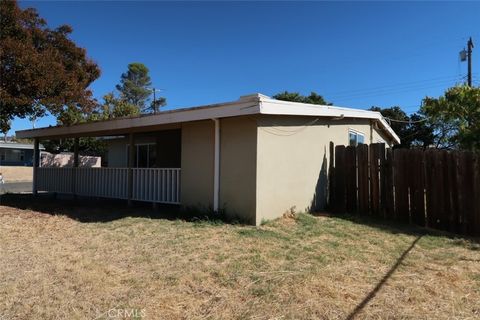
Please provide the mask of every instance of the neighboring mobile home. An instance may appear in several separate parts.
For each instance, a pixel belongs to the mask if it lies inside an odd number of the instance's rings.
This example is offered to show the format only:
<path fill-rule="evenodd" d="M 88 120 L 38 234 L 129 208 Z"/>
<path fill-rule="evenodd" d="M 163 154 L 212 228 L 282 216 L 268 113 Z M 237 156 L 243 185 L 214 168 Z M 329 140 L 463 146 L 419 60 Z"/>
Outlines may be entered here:
<path fill-rule="evenodd" d="M 13 142 L 8 142 L 0 141 L 0 166 L 32 166 L 33 164 L 34 145 L 32 144 L 21 143 Z M 39 149 L 43 150 L 42 145 Z"/>
<path fill-rule="evenodd" d="M 18 131 L 17 136 L 21 138 L 34 138 L 37 146 L 41 139 L 58 138 L 75 138 L 87 136 L 109 137 L 108 168 L 35 168 L 34 190 L 70 193 L 82 195 L 176 204 L 217 210 L 224 209 L 227 214 L 235 215 L 257 226 L 263 220 L 277 218 L 294 206 L 298 211 L 323 209 L 326 204 L 327 174 L 330 140 L 337 145 L 384 142 L 389 146 L 399 143 L 399 139 L 380 113 L 346 108 L 279 101 L 260 94 L 242 96 L 238 101 L 162 112 L 152 115 L 115 119 L 66 127 L 62 126 Z"/>

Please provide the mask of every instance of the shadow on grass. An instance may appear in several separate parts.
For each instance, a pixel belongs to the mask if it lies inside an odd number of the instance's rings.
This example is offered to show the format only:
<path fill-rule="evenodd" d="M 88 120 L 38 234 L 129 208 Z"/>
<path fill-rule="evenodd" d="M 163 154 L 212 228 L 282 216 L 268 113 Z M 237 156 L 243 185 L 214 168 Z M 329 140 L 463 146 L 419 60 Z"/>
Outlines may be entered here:
<path fill-rule="evenodd" d="M 355 308 L 348 316 L 346 319 L 350 320 L 355 318 L 356 315 L 364 309 L 364 308 L 376 295 L 402 263 L 411 250 L 414 248 L 417 243 L 424 235 L 417 236 L 415 239 L 396 261 L 395 263 L 377 284 L 366 296 Z"/>
<path fill-rule="evenodd" d="M 320 213 L 312 215 L 321 215 L 344 220 L 357 224 L 364 225 L 383 230 L 392 234 L 404 234 L 414 236 L 421 236 L 425 235 L 430 236 L 442 237 L 454 240 L 465 240 L 474 243 L 480 244 L 480 237 L 472 237 L 439 230 L 421 227 L 412 224 L 408 224 L 391 220 L 381 219 L 383 218 L 377 218 L 365 215 L 339 214 Z"/>
<path fill-rule="evenodd" d="M 230 222 L 237 222 L 228 219 L 223 212 L 217 213 L 207 209 L 199 209 L 193 208 L 181 209 L 179 205 L 173 205 L 159 204 L 154 209 L 151 203 L 143 202 L 134 202 L 133 206 L 129 207 L 126 200 L 116 199 L 95 198 L 79 197 L 76 199 L 69 195 L 56 195 L 43 193 L 35 197 L 31 194 L 7 194 L 0 195 L 0 205 L 26 210 L 31 210 L 51 215 L 63 215 L 80 222 L 89 223 L 108 222 L 128 217 L 141 217 L 153 219 L 180 220 L 195 222 L 212 224 L 216 225 Z"/>
<path fill-rule="evenodd" d="M 376 295 L 382 288 L 388 280 L 395 272 L 418 242 L 425 237 L 429 237 L 430 241 L 436 238 L 440 239 L 445 238 L 453 240 L 453 244 L 462 246 L 470 250 L 480 250 L 480 238 L 476 238 L 455 234 L 449 232 L 430 229 L 408 224 L 366 216 L 342 214 L 327 214 L 323 213 L 315 215 L 321 215 L 343 220 L 356 224 L 364 225 L 384 231 L 393 234 L 403 234 L 416 237 L 411 244 L 406 248 L 389 270 L 376 285 L 353 310 L 346 319 L 354 319 Z"/>

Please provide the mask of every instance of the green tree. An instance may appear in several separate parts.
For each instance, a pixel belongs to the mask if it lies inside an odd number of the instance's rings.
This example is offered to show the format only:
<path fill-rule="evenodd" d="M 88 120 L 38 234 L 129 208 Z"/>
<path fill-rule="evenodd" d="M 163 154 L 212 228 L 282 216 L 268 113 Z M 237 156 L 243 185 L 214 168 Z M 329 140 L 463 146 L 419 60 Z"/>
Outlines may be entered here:
<path fill-rule="evenodd" d="M 410 122 L 408 128 L 409 134 L 403 140 L 412 147 L 420 147 L 424 149 L 434 146 L 437 137 L 435 134 L 433 126 L 429 123 L 427 118 L 423 114 L 419 113 L 415 113 L 409 116 Z"/>
<path fill-rule="evenodd" d="M 19 8 L 16 1 L 0 1 L 0 75 L 0 123 L 3 128 L 8 127 L 9 121 L 16 117 L 22 118 L 42 116 L 47 109 L 52 115 L 58 116 L 69 105 L 87 112 L 93 108 L 95 104 L 88 86 L 101 75 L 97 65 L 87 57 L 85 49 L 79 47 L 68 37 L 72 32 L 72 28 L 66 24 L 54 29 L 48 28 L 46 21 L 39 16 L 35 9 L 30 8 L 23 10 Z"/>
<path fill-rule="evenodd" d="M 106 119 L 101 106 L 98 106 L 89 112 L 83 112 L 74 106 L 68 106 L 57 116 L 57 125 L 69 126 L 89 122 L 102 120 Z M 79 154 L 84 155 L 98 156 L 105 157 L 107 150 L 107 146 L 104 140 L 94 137 L 81 137 L 79 140 Z M 74 143 L 73 139 L 52 139 L 41 141 L 47 152 L 55 153 L 66 152 L 74 152 Z"/>
<path fill-rule="evenodd" d="M 427 97 L 423 100 L 421 111 L 428 119 L 429 122 L 436 132 L 438 139 L 438 143 L 439 147 L 464 149 L 465 150 L 480 151 L 480 87 L 458 86 L 449 89 L 441 96 L 437 98 Z"/>
<path fill-rule="evenodd" d="M 426 118 L 422 114 L 415 113 L 409 116 L 398 106 L 388 108 L 372 107 L 369 110 L 380 112 L 387 120 L 392 128 L 401 140 L 401 144 L 394 147 L 397 148 L 404 148 L 419 147 L 426 148 L 432 145 L 434 141 L 434 135 L 432 127 L 426 122 Z"/>
<path fill-rule="evenodd" d="M 157 97 L 154 102 L 152 99 L 150 110 L 152 112 L 158 111 L 160 107 L 162 107 L 166 105 L 167 104 L 166 100 L 167 101 L 165 97 Z"/>
<path fill-rule="evenodd" d="M 140 109 L 135 105 L 123 99 L 115 97 L 113 93 L 108 93 L 103 97 L 104 101 L 102 107 L 102 111 L 104 115 L 104 118 L 114 118 L 130 116 L 135 116 L 140 114 Z"/>
<path fill-rule="evenodd" d="M 148 87 L 151 86 L 151 80 L 149 74 L 149 70 L 144 64 L 136 62 L 137 63 L 129 63 L 127 72 L 123 73 L 121 76 L 120 84 L 116 86 L 117 90 L 121 93 L 121 99 L 131 104 L 137 106 L 141 111 L 145 108 L 148 100 L 151 94 L 151 89 Z"/>
<path fill-rule="evenodd" d="M 5 121 L 0 121 L 0 133 L 1 131 L 4 135 L 4 141 L 7 142 L 7 135 L 11 127 L 11 121 L 9 120 Z"/>
<path fill-rule="evenodd" d="M 295 102 L 312 104 L 325 105 L 332 105 L 332 104 L 328 102 L 320 95 L 315 92 L 311 92 L 309 96 L 304 96 L 297 92 L 292 92 L 284 91 L 273 96 L 273 98 L 279 100 Z"/>

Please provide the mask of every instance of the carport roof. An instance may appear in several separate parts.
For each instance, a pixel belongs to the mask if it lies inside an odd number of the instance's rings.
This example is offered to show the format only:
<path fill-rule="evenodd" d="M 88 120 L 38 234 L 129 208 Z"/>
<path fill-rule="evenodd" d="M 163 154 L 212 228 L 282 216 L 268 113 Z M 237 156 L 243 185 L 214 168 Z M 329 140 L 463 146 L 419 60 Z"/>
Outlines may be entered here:
<path fill-rule="evenodd" d="M 381 129 L 387 133 L 395 143 L 400 143 L 400 139 L 395 133 L 379 112 L 332 106 L 308 104 L 277 100 L 258 93 L 241 97 L 236 101 L 165 111 L 155 114 L 118 118 L 79 124 L 71 126 L 53 126 L 35 129 L 16 131 L 17 138 L 51 138 L 91 136 L 107 136 L 120 135 L 142 131 L 152 131 L 168 125 L 174 126 L 184 122 L 248 115 L 265 114 L 273 115 L 310 116 L 333 118 L 337 119 L 346 118 L 371 119 L 376 121 Z"/>

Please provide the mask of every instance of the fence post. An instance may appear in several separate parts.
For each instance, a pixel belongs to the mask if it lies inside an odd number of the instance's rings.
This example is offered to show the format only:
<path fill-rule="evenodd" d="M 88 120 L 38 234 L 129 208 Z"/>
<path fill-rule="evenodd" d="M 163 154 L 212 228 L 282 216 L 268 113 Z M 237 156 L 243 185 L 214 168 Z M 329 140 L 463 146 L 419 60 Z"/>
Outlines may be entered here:
<path fill-rule="evenodd" d="M 480 236 L 480 197 L 478 196 L 480 193 L 480 154 L 475 154 L 473 164 L 474 175 L 473 180 L 474 180 L 473 185 L 474 185 L 472 198 L 473 204 L 473 220 L 472 224 L 473 228 L 473 235 Z"/>
<path fill-rule="evenodd" d="M 410 168 L 409 170 L 410 174 L 409 173 L 410 203 L 410 207 L 411 219 L 414 224 L 421 226 L 425 226 L 425 212 L 424 189 L 424 152 L 421 150 L 408 150 L 407 153 L 408 164 Z"/>
<path fill-rule="evenodd" d="M 458 201 L 464 204 L 459 212 L 461 213 L 462 225 L 463 227 L 461 231 L 466 235 L 474 235 L 475 231 L 475 198 L 479 196 L 473 192 L 475 187 L 474 176 L 475 176 L 474 169 L 474 157 L 472 152 L 462 152 L 460 160 L 462 160 L 460 164 L 462 168 L 463 177 L 464 178 L 457 182 L 459 187 L 458 192 L 459 197 Z"/>
<path fill-rule="evenodd" d="M 356 147 L 352 146 L 347 146 L 345 150 L 345 157 L 346 189 L 346 211 L 349 213 L 356 213 L 357 209 L 357 174 L 356 151 Z"/>
<path fill-rule="evenodd" d="M 380 170 L 379 163 L 384 156 L 381 155 L 382 150 L 381 148 L 381 144 L 375 144 L 377 143 L 369 145 L 369 152 L 370 174 L 370 195 L 371 213 L 375 216 L 380 216 L 380 176 L 379 178 Z"/>
<path fill-rule="evenodd" d="M 368 158 L 368 146 L 365 144 L 361 144 L 356 147 L 357 149 L 357 160 L 358 166 L 357 170 L 358 174 L 358 210 L 360 214 L 369 214 L 369 181 Z"/>
<path fill-rule="evenodd" d="M 394 170 L 393 163 L 394 165 L 393 156 L 393 151 L 390 147 L 386 151 L 386 159 L 384 163 L 383 170 L 382 175 L 383 173 L 382 181 L 384 181 L 382 192 L 382 201 L 384 201 L 382 205 L 384 210 L 384 217 L 388 219 L 395 219 L 395 209 L 394 186 L 394 178 L 393 174 Z"/>
<path fill-rule="evenodd" d="M 443 229 L 452 232 L 459 232 L 463 227 L 463 211 L 462 188 L 463 182 L 458 180 L 465 175 L 462 161 L 463 158 L 461 153 L 457 152 L 450 152 L 444 151 L 442 159 L 443 163 L 441 168 L 443 173 L 444 182 L 443 193 L 441 194 L 443 203 L 442 210 L 444 212 Z"/>
<path fill-rule="evenodd" d="M 334 208 L 336 213 L 345 213 L 346 209 L 346 197 L 345 190 L 346 192 L 345 183 L 345 146 L 336 146 L 335 149 L 335 204 Z"/>
<path fill-rule="evenodd" d="M 386 178 L 385 180 L 386 173 L 385 169 L 386 155 L 386 148 L 384 143 L 380 143 L 382 144 L 379 144 L 379 176 L 380 200 L 379 198 L 380 204 L 379 213 L 384 220 L 386 217 Z"/>
<path fill-rule="evenodd" d="M 129 147 L 128 166 L 127 187 L 127 193 L 128 205 L 130 206 L 132 205 L 133 191 L 133 169 L 135 162 L 135 154 L 134 133 L 130 133 L 129 136 Z"/>
<path fill-rule="evenodd" d="M 329 164 L 328 185 L 328 208 L 333 209 L 335 205 L 335 192 L 334 181 L 335 177 L 334 156 L 334 143 L 331 141 L 329 144 Z"/>
<path fill-rule="evenodd" d="M 435 228 L 437 222 L 436 215 L 438 214 L 437 207 L 435 200 L 435 192 L 436 190 L 434 178 L 435 176 L 435 167 L 437 164 L 436 157 L 436 153 L 432 150 L 427 150 L 425 153 L 425 177 L 426 197 L 427 205 L 426 203 L 427 211 L 427 227 L 431 228 Z"/>
<path fill-rule="evenodd" d="M 408 161 L 406 154 L 407 150 L 403 149 L 394 149 L 395 177 L 395 218 L 399 221 L 407 223 L 410 221 L 409 208 L 408 179 L 406 161 Z"/>

